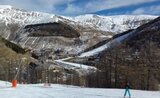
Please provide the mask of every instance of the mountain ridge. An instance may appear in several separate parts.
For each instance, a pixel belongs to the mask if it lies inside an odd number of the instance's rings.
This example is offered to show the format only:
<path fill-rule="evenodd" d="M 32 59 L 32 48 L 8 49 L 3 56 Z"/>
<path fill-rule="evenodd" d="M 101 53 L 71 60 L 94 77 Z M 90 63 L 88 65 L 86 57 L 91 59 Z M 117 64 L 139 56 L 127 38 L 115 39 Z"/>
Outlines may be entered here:
<path fill-rule="evenodd" d="M 122 22 L 122 23 L 119 24 L 123 24 L 124 21 L 126 21 L 130 19 L 133 21 L 136 21 L 141 20 L 147 18 L 145 19 L 150 19 L 150 20 L 155 18 L 158 16 L 148 15 L 123 15 L 105 16 L 92 14 L 78 15 L 80 16 L 71 17 L 63 16 L 52 14 L 40 12 L 32 11 L 30 11 L 19 9 L 9 5 L 0 5 L 0 19 L 5 20 L 7 22 L 19 22 L 23 24 L 21 25 L 32 24 L 44 23 L 51 22 L 55 22 L 67 20 L 71 22 L 71 25 L 74 22 L 78 22 L 79 24 L 83 26 L 84 24 L 88 24 L 93 25 L 92 27 L 96 26 L 100 29 L 99 30 L 107 31 L 105 27 L 105 30 L 104 27 L 98 27 L 98 26 L 103 24 L 102 20 L 105 21 L 103 25 L 108 22 L 110 22 L 111 23 L 106 26 L 117 24 L 120 22 Z M 119 30 L 111 30 L 112 26 L 108 31 L 117 31 Z M 134 26 L 129 28 L 132 28 L 132 29 L 137 27 L 139 26 Z M 119 31 L 124 31 L 125 30 L 121 30 Z M 114 20 L 115 18 L 115 22 Z M 130 27 L 126 27 L 128 28 Z M 114 24 L 111 24 L 112 23 Z"/>
<path fill-rule="evenodd" d="M 0 6 L 0 20 L 2 20 L 0 23 L 0 35 L 5 38 L 18 44 L 25 48 L 37 49 L 50 48 L 60 49 L 62 48 L 63 50 L 72 54 L 76 54 L 81 52 L 87 48 L 93 46 L 99 42 L 107 39 L 111 37 L 116 34 L 121 33 L 130 29 L 134 29 L 141 25 L 150 21 L 157 17 L 158 16 L 142 15 L 136 16 L 132 15 L 128 15 L 128 16 L 124 15 L 112 16 L 103 16 L 91 14 L 72 17 L 60 16 L 58 15 L 39 12 L 30 11 L 19 9 L 9 5 L 5 6 Z M 31 32 L 29 30 L 26 34 L 25 31 L 24 27 L 28 25 L 35 25 L 33 24 L 40 25 L 46 23 L 52 23 L 55 22 L 57 23 L 61 22 L 70 26 L 80 33 L 80 36 L 77 38 L 60 38 L 57 36 L 53 37 L 51 36 L 47 37 L 39 36 L 34 37 L 28 36 Z M 54 42 L 53 39 L 57 40 L 59 41 Z M 70 46 L 68 45 L 72 45 L 72 47 Z M 32 31 L 33 27 L 31 30 Z M 66 41 L 63 40 L 65 39 Z M 66 43 L 63 42 L 68 42 Z"/>

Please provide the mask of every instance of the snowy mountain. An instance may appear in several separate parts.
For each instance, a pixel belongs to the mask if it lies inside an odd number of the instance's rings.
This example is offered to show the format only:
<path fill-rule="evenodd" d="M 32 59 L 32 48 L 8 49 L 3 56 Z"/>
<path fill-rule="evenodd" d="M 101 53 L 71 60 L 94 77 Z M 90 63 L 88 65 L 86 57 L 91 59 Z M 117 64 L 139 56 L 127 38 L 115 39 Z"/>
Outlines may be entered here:
<path fill-rule="evenodd" d="M 74 20 L 77 22 L 81 22 L 83 24 L 89 24 L 94 26 L 99 30 L 112 32 L 119 33 L 126 31 L 130 29 L 134 29 L 143 24 L 155 18 L 157 16 L 145 15 L 137 15 L 139 16 L 133 15 L 123 15 L 111 16 L 107 16 L 91 15 L 84 15 L 80 16 L 74 17 Z"/>
<path fill-rule="evenodd" d="M 63 21 L 67 20 L 71 22 L 72 21 L 79 25 L 84 26 L 88 24 L 89 25 L 92 27 L 96 26 L 97 28 L 97 29 L 105 31 L 116 32 L 116 33 L 119 32 L 125 31 L 129 29 L 133 29 L 155 18 L 156 18 L 156 16 L 146 15 L 137 15 L 139 16 L 131 15 L 125 15 L 111 16 L 107 16 L 91 15 L 93 14 L 88 15 L 84 15 L 73 17 L 57 16 L 57 15 L 45 13 L 39 12 L 28 11 L 16 8 L 9 5 L 0 5 L 0 19 L 6 22 L 6 24 L 9 23 L 18 23 L 21 25 L 33 24 L 44 23 L 53 22 L 57 22 L 58 20 Z"/>
<path fill-rule="evenodd" d="M 159 41 L 159 20 L 158 16 L 142 15 L 129 15 L 107 16 L 94 15 L 92 14 L 73 17 L 68 17 L 45 13 L 39 12 L 28 11 L 20 9 L 7 5 L 0 5 L 0 36 L 6 39 L 19 45 L 27 50 L 31 50 L 32 56 L 38 63 L 34 62 L 36 64 L 41 66 L 48 67 L 44 65 L 49 65 L 53 64 L 57 66 L 62 66 L 64 76 L 69 74 L 64 73 L 66 72 L 70 74 L 68 75 L 75 74 L 75 78 L 79 78 L 80 73 L 84 73 L 88 74 L 86 70 L 90 71 L 91 70 L 95 72 L 95 70 L 100 72 L 95 74 L 91 74 L 86 80 L 87 85 L 91 87 L 116 87 L 121 88 L 121 84 L 125 82 L 127 78 L 131 80 L 136 77 L 128 77 L 131 76 L 141 76 L 131 82 L 138 85 L 132 86 L 136 89 L 157 90 L 157 86 L 160 80 L 157 71 L 155 77 L 151 77 L 155 82 L 149 84 L 149 71 L 151 64 L 146 55 L 148 54 L 148 50 L 144 51 L 149 46 L 151 45 L 147 43 L 151 41 L 155 42 L 151 44 L 155 50 L 157 51 L 148 56 L 156 57 L 153 61 L 154 67 L 157 68 L 160 62 L 156 59 L 159 58 Z M 106 42 L 100 46 L 83 53 L 82 52 L 102 41 Z M 133 66 L 130 74 L 126 73 L 129 69 L 127 63 L 133 61 L 129 64 L 134 64 L 137 66 Z M 70 62 L 65 59 L 60 58 L 72 57 L 72 60 L 78 59 L 78 61 L 73 63 Z M 141 49 L 141 54 L 140 56 L 144 59 L 137 60 L 138 57 L 134 57 Z M 75 84 L 79 86 L 79 83 L 80 79 L 75 79 Z M 33 63 L 33 67 L 32 71 L 35 71 L 37 67 Z M 117 78 L 120 78 L 120 82 L 117 84 Z M 120 71 L 118 72 L 119 77 L 116 76 L 116 71 Z M 87 57 L 96 56 L 96 59 Z M 116 55 L 114 49 L 119 51 Z M 131 32 L 122 33 L 129 30 Z M 116 65 L 121 69 L 116 69 Z M 87 61 L 84 63 L 83 58 Z M 77 57 L 78 53 L 81 56 Z M 135 69 L 140 67 L 142 69 Z M 122 45 L 126 46 L 119 47 Z M 33 80 L 37 82 L 38 84 L 37 80 Z M 68 76 L 68 78 L 72 76 Z M 111 98 L 114 96 L 110 96 Z M 38 79 L 37 77 L 34 78 Z M 98 77 L 101 76 L 101 78 Z"/>
<path fill-rule="evenodd" d="M 61 49 L 66 53 L 66 50 L 70 54 L 76 54 L 98 43 L 98 42 L 111 37 L 115 34 L 118 33 L 131 29 L 134 29 L 143 24 L 157 17 L 158 16 L 142 15 L 135 16 L 133 15 L 127 15 L 111 16 L 107 16 L 91 15 L 93 14 L 88 15 L 84 15 L 73 17 L 58 16 L 58 15 L 51 14 L 39 12 L 28 11 L 16 8 L 9 5 L 0 5 L 0 35 L 9 40 L 19 44 L 23 47 L 26 48 L 30 48 L 35 50 L 40 49 L 48 48 Z M 36 31 L 32 28 L 28 28 L 31 30 L 26 30 L 25 28 L 29 25 L 43 25 L 48 23 L 52 23 L 54 22 L 60 22 L 65 24 L 71 27 L 80 33 L 80 34 L 79 38 L 67 38 L 63 36 L 62 37 L 57 35 L 51 36 L 44 36 L 46 37 L 39 36 L 33 37 L 28 35 L 34 31 L 35 32 L 42 32 L 43 31 L 36 27 Z M 49 28 L 47 26 L 47 24 L 45 28 Z M 49 31 L 44 31 L 47 32 L 51 32 Z M 65 31 L 62 33 L 66 33 Z M 57 31 L 52 31 L 55 32 Z"/>
<path fill-rule="evenodd" d="M 99 30 L 112 32 L 119 33 L 125 31 L 129 29 L 134 29 L 143 24 L 155 18 L 156 18 L 156 16 L 146 15 L 127 15 L 109 16 L 103 16 L 88 14 L 89 15 L 84 15 L 73 17 L 57 16 L 57 15 L 45 13 L 39 12 L 28 11 L 16 8 L 9 5 L 0 5 L 0 19 L 6 22 L 6 24 L 11 23 L 18 23 L 21 25 L 33 24 L 44 23 L 61 21 L 65 21 L 67 20 L 76 24 L 77 25 L 93 27 Z"/>
<path fill-rule="evenodd" d="M 136 41 L 138 44 L 139 42 L 140 39 L 141 41 L 142 39 L 147 40 L 149 39 L 145 39 L 143 38 L 146 38 L 147 35 L 149 35 L 148 38 L 151 37 L 151 39 L 156 38 L 155 40 L 158 41 L 160 28 L 159 23 L 160 25 L 160 19 L 159 17 L 154 20 L 148 23 L 141 26 L 136 29 L 129 32 L 126 33 L 128 34 L 125 34 L 116 38 L 115 38 L 101 46 L 92 50 L 82 53 L 80 56 L 81 57 L 93 56 L 100 53 L 101 52 L 111 47 L 117 46 L 126 40 L 129 40 L 128 43 L 132 42 L 132 39 L 138 39 L 139 36 L 141 36 L 138 41 Z M 150 32 L 149 33 L 149 34 L 146 33 Z"/>
<path fill-rule="evenodd" d="M 0 5 L 0 19 L 6 23 L 7 26 L 7 24 L 18 23 L 20 25 L 34 24 L 48 22 L 57 21 L 55 17 L 54 20 L 50 20 L 52 19 L 54 18 L 51 18 L 55 16 L 50 14 L 40 12 L 36 12 L 30 11 L 30 12 L 28 11 L 16 8 L 9 5 Z"/>
<path fill-rule="evenodd" d="M 73 62 L 95 66 L 98 69 L 103 71 L 99 73 L 98 77 L 102 77 L 97 81 L 101 81 L 99 85 L 97 86 L 102 87 L 104 87 L 104 84 L 109 86 L 110 87 L 112 83 L 112 87 L 121 87 L 121 83 L 128 81 L 132 84 L 132 88 L 137 89 L 154 90 L 158 89 L 158 86 L 160 82 L 159 71 L 160 73 L 160 66 L 159 68 L 160 60 L 160 30 L 160 17 L 157 18 L 147 23 L 140 26 L 136 29 L 116 35 L 109 40 L 109 41 L 98 47 L 90 50 L 81 54 L 79 57 L 79 59 L 77 58 L 71 61 Z"/>

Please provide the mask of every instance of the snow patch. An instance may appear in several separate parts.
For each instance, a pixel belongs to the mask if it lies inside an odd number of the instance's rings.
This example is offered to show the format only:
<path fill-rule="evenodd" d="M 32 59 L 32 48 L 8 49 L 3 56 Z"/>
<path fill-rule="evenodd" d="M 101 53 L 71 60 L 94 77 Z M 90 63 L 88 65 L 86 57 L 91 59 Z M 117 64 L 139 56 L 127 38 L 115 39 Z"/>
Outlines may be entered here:
<path fill-rule="evenodd" d="M 69 62 L 65 61 L 62 60 L 67 60 L 69 58 L 66 58 L 64 59 L 60 60 L 62 59 L 58 60 L 56 60 L 54 61 L 65 67 L 75 67 L 81 69 L 88 70 L 93 69 L 94 70 L 98 70 L 94 67 L 82 64 L 74 63 Z"/>
<path fill-rule="evenodd" d="M 127 37 L 135 32 L 136 31 L 132 31 L 128 33 L 119 37 L 114 39 L 99 47 L 87 52 L 82 53 L 79 57 L 87 57 L 95 55 L 99 53 L 112 46 L 120 44 L 121 42 L 122 41 L 127 38 Z"/>

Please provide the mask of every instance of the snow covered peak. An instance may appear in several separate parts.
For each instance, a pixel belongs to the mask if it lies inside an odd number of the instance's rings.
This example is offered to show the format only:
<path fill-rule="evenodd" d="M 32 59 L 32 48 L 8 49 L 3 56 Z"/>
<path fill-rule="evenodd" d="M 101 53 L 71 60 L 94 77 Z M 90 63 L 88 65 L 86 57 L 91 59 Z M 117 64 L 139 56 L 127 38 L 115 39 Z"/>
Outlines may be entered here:
<path fill-rule="evenodd" d="M 108 16 L 104 16 L 89 14 L 86 15 L 81 15 L 73 18 L 76 22 L 80 22 L 82 24 L 89 24 L 94 26 L 92 27 L 96 27 L 98 30 L 107 31 L 114 32 L 118 33 L 123 32 L 130 29 L 134 29 L 143 24 L 150 21 L 151 20 L 155 19 L 155 18 L 159 16 L 145 15 L 122 15 Z"/>
<path fill-rule="evenodd" d="M 80 15 L 73 18 L 78 21 L 80 19 L 86 20 L 87 19 L 107 19 L 111 18 L 109 19 L 116 18 L 117 18 L 121 20 L 121 19 L 125 19 L 123 20 L 128 19 L 126 20 L 136 18 L 137 19 L 146 19 L 147 18 L 148 19 L 157 17 L 159 16 L 149 15 L 119 15 L 107 16 L 92 14 L 86 14 L 84 15 Z"/>
<path fill-rule="evenodd" d="M 66 22 L 75 26 L 79 26 L 91 28 L 94 30 L 107 31 L 116 33 L 120 33 L 130 29 L 134 29 L 143 24 L 157 17 L 158 16 L 144 15 L 126 15 L 108 16 L 103 16 L 91 14 L 82 15 L 74 17 L 70 17 L 60 16 L 52 14 L 44 13 L 40 12 L 28 11 L 16 8 L 9 5 L 0 5 L 0 20 L 1 20 L 7 24 L 10 23 L 17 23 L 21 25 L 35 24 L 42 23 L 55 22 L 59 21 Z"/>
<path fill-rule="evenodd" d="M 0 20 L 1 20 L 7 24 L 10 23 L 8 24 L 13 23 L 17 23 L 21 25 L 34 24 L 38 23 L 42 23 L 46 22 L 45 23 L 54 21 L 53 19 L 53 15 L 51 14 L 39 12 L 29 11 L 24 10 L 13 7 L 9 5 L 0 5 Z"/>

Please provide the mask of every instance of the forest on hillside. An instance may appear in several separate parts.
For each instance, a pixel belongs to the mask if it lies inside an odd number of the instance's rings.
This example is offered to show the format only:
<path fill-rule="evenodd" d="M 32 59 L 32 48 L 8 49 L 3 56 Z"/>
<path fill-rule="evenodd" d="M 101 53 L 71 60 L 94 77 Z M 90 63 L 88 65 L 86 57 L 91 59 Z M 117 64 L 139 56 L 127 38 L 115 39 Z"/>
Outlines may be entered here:
<path fill-rule="evenodd" d="M 0 38 L 0 55 L 1 53 L 0 58 L 0 80 L 11 81 L 14 79 L 17 79 L 22 81 L 21 74 L 18 73 L 22 72 L 25 73 L 27 67 L 30 61 L 30 54 L 26 52 L 25 51 L 24 49 L 20 48 L 21 47 L 17 45 L 8 41 L 3 38 Z"/>
<path fill-rule="evenodd" d="M 92 76 L 92 79 L 95 79 L 95 83 L 93 85 L 95 85 L 99 87 L 111 87 L 122 88 L 124 83 L 129 82 L 130 82 L 132 88 L 135 89 L 152 90 L 156 90 L 159 88 L 160 80 L 160 65 L 159 67 L 160 61 L 160 37 L 159 20 L 160 18 L 157 18 L 157 19 L 136 29 L 137 32 L 124 41 L 122 44 L 115 47 L 111 47 L 111 48 L 101 53 L 94 58 L 100 57 L 98 58 L 100 58 L 98 62 L 92 63 L 93 65 L 97 67 L 100 71 L 97 72 L 96 77 Z M 92 84 L 93 82 L 88 83 Z"/>

